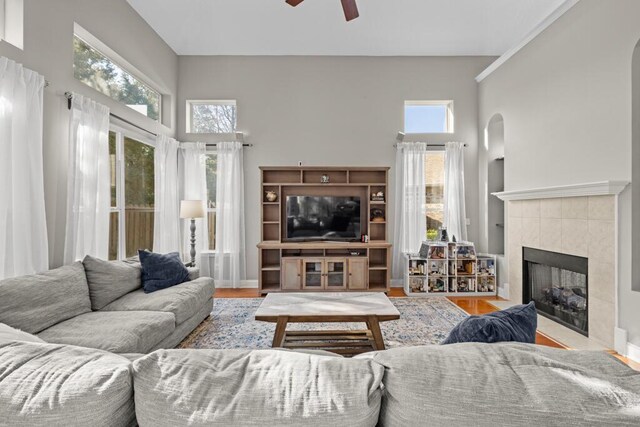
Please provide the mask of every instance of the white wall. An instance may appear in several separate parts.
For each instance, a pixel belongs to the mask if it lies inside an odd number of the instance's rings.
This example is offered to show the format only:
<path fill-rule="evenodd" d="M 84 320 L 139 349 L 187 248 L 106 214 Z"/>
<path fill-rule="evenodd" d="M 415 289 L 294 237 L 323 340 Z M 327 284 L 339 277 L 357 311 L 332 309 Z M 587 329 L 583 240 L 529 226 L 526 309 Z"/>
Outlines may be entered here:
<path fill-rule="evenodd" d="M 640 2 L 636 0 L 581 0 L 578 4 L 482 82 L 479 87 L 480 99 L 479 123 L 483 129 L 494 114 L 503 114 L 505 127 L 505 190 L 512 190 L 608 180 L 631 180 L 632 114 L 632 54 L 640 36 Z M 619 288 L 618 292 L 619 326 L 628 330 L 630 342 L 640 346 L 640 293 L 632 291 L 631 240 L 631 190 L 627 189 L 621 196 L 619 207 Z"/>
<path fill-rule="evenodd" d="M 403 104 L 405 100 L 454 99 L 455 119 L 455 135 L 434 135 L 425 139 L 430 142 L 462 141 L 468 143 L 465 160 L 468 194 L 467 203 L 470 239 L 476 239 L 478 202 L 476 189 L 477 165 L 477 85 L 473 78 L 494 60 L 488 57 L 426 57 L 422 58 L 392 57 L 196 57 L 179 58 L 178 136 L 181 141 L 216 140 L 185 134 L 185 100 L 190 99 L 236 99 L 238 107 L 238 129 L 249 133 L 247 141 L 256 144 L 245 151 L 247 273 L 249 279 L 257 279 L 257 244 L 260 239 L 259 220 L 259 165 L 296 165 L 300 160 L 306 165 L 342 165 L 393 166 L 395 135 L 403 126 Z M 393 191 L 390 200 L 393 208 L 394 198 Z M 393 169 L 390 174 L 393 189 Z M 392 220 L 393 210 L 388 219 Z"/>
<path fill-rule="evenodd" d="M 111 111 L 124 118 L 155 131 L 175 135 L 175 104 L 178 73 L 178 57 L 124 0 L 24 0 L 24 51 L 0 41 L 0 55 L 8 57 L 44 75 L 51 85 L 45 89 L 44 104 L 44 159 L 45 193 L 51 265 L 55 267 L 62 264 L 66 215 L 66 186 L 68 113 L 64 91 L 73 91 L 87 96 L 110 107 Z M 74 21 L 91 33 L 119 54 L 153 81 L 169 100 L 163 108 L 169 108 L 167 128 L 118 103 L 75 80 L 73 76 L 73 35 Z"/>

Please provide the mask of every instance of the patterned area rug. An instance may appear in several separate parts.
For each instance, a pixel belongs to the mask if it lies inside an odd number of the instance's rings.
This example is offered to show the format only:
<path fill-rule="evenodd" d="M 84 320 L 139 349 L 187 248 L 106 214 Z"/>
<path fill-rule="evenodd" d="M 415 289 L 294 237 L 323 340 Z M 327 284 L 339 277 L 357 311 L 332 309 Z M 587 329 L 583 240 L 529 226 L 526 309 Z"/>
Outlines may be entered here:
<path fill-rule="evenodd" d="M 214 300 L 214 308 L 211 317 L 202 322 L 177 348 L 220 349 L 231 349 L 235 348 L 254 349 L 270 349 L 276 324 L 254 320 L 254 314 L 262 301 L 260 298 L 231 299 L 220 298 Z M 434 297 L 432 298 L 394 298 L 390 299 L 400 312 L 401 319 L 393 321 L 381 322 L 381 328 L 387 348 L 417 345 L 438 344 L 445 339 L 452 328 L 468 314 L 446 298 Z M 364 323 L 329 323 L 301 324 L 288 324 L 288 330 L 364 329 Z"/>

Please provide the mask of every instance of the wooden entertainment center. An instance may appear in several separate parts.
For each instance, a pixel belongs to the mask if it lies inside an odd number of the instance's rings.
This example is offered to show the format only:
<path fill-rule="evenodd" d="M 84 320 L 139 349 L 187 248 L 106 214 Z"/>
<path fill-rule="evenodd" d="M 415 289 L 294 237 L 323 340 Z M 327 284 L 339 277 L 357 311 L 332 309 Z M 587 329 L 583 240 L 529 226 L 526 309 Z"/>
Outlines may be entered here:
<path fill-rule="evenodd" d="M 391 260 L 391 245 L 387 240 L 388 167 L 261 167 L 261 242 L 257 245 L 259 253 L 259 288 L 262 295 L 271 292 L 334 291 L 377 291 L 388 292 L 390 286 Z M 329 196 L 360 197 L 360 233 L 369 237 L 369 242 L 312 241 L 306 242 L 287 241 L 286 220 L 286 197 L 293 196 Z M 382 198 L 375 196 L 382 192 Z"/>

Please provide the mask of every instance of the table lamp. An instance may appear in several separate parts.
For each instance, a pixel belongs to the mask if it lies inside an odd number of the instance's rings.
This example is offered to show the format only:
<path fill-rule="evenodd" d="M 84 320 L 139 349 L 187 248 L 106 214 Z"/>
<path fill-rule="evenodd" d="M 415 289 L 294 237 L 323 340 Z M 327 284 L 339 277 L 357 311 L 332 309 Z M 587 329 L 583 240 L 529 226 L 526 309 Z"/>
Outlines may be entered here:
<path fill-rule="evenodd" d="M 196 257 L 196 251 L 195 247 L 196 243 L 196 237 L 195 233 L 196 229 L 195 220 L 197 218 L 204 218 L 205 214 L 204 201 L 200 200 L 182 200 L 180 208 L 180 218 L 185 219 L 190 219 L 191 221 L 190 227 L 191 235 L 191 247 L 190 251 L 191 261 L 187 266 L 194 267 L 196 266 L 195 255 Z"/>

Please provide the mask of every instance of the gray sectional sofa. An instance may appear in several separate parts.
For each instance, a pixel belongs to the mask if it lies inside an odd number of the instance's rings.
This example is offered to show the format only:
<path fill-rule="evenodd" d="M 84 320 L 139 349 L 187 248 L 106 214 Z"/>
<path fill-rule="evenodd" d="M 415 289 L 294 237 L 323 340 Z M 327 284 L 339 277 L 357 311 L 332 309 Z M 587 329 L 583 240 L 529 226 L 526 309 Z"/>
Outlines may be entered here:
<path fill-rule="evenodd" d="M 210 279 L 196 279 L 183 289 L 165 292 L 166 298 L 147 299 L 137 290 L 129 290 L 127 265 L 117 264 L 122 269 L 117 292 L 94 286 L 102 280 L 88 271 L 109 270 L 110 265 L 91 266 L 76 264 L 35 278 L 0 281 L 0 425 L 19 426 L 241 426 L 486 426 L 572 426 L 593 425 L 640 426 L 640 374 L 604 352 L 569 351 L 515 343 L 487 344 L 470 343 L 441 346 L 406 347 L 364 354 L 350 359 L 319 351 L 297 352 L 282 350 L 219 350 L 153 349 L 174 346 L 187 329 L 210 311 L 213 286 Z"/>
<path fill-rule="evenodd" d="M 212 312 L 214 286 L 212 278 L 197 277 L 197 271 L 191 272 L 193 280 L 161 291 L 145 294 L 141 285 L 141 267 L 136 258 L 120 261 L 106 261 L 87 256 L 83 262 L 79 262 L 40 274 L 0 280 L 0 322 L 37 336 L 48 343 L 65 344 L 98 349 L 121 354 L 133 353 L 144 354 L 160 348 L 173 348 Z"/>

